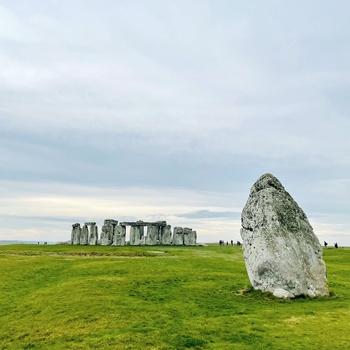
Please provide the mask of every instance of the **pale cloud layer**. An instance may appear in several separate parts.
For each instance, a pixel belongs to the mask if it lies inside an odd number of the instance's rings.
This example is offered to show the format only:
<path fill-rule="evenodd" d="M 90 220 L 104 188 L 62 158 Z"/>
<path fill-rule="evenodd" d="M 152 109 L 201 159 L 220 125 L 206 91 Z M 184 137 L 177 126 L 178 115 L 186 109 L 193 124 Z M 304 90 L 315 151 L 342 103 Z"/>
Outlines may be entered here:
<path fill-rule="evenodd" d="M 239 215 L 255 180 L 266 171 L 274 174 L 306 212 L 320 239 L 350 245 L 349 219 L 350 203 L 349 80 L 350 50 L 348 46 L 350 5 L 346 0 L 329 3 L 315 1 L 251 1 L 240 3 L 229 1 L 101 1 L 15 1 L 0 1 L 0 189 L 3 200 L 0 206 L 1 227 L 0 239 L 19 237 L 40 240 L 65 240 L 69 238 L 70 224 L 76 221 L 96 220 L 100 227 L 104 218 L 166 219 L 173 225 L 194 227 L 202 241 L 239 240 Z"/>

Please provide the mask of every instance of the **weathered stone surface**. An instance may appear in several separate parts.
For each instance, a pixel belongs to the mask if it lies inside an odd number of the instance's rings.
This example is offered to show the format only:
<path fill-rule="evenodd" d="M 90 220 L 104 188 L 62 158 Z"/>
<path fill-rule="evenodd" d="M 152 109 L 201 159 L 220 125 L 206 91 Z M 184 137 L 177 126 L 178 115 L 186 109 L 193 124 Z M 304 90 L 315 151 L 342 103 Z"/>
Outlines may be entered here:
<path fill-rule="evenodd" d="M 97 227 L 95 222 L 88 222 L 84 224 L 89 226 L 89 236 L 88 241 L 89 245 L 97 245 L 98 243 L 98 227 Z"/>
<path fill-rule="evenodd" d="M 114 226 L 118 225 L 118 221 L 113 219 L 105 219 L 105 223 L 108 222 L 112 224 Z"/>
<path fill-rule="evenodd" d="M 192 246 L 196 245 L 197 235 L 196 231 L 194 231 L 190 228 L 184 228 L 183 231 L 183 237 L 184 245 L 188 246 Z"/>
<path fill-rule="evenodd" d="M 71 240 L 71 244 L 74 245 L 79 245 L 80 243 L 80 236 L 81 228 L 79 223 L 76 223 L 72 225 Z"/>
<path fill-rule="evenodd" d="M 144 227 L 142 226 L 131 226 L 130 229 L 130 245 L 141 245 L 143 241 L 144 233 Z"/>
<path fill-rule="evenodd" d="M 195 246 L 197 243 L 197 232 L 194 230 L 191 231 L 190 241 L 190 245 Z"/>
<path fill-rule="evenodd" d="M 165 245 L 170 245 L 172 242 L 172 238 L 171 225 L 167 225 L 165 226 L 161 226 L 160 229 L 160 244 Z"/>
<path fill-rule="evenodd" d="M 173 238 L 173 245 L 183 245 L 184 243 L 183 232 L 183 228 L 181 227 L 174 227 Z"/>
<path fill-rule="evenodd" d="M 101 231 L 101 235 L 100 239 L 101 241 L 101 245 L 111 245 L 113 242 L 114 228 L 118 223 L 118 221 L 111 219 L 107 219 L 104 221 L 104 225 L 102 227 Z"/>
<path fill-rule="evenodd" d="M 187 246 L 191 245 L 190 242 L 191 242 L 192 230 L 193 229 L 189 228 L 185 227 L 184 229 L 183 227 L 183 244 Z"/>
<path fill-rule="evenodd" d="M 148 225 L 147 228 L 147 236 L 145 242 L 146 245 L 158 245 L 159 243 L 159 226 L 157 225 Z"/>
<path fill-rule="evenodd" d="M 125 244 L 126 228 L 125 226 L 120 224 L 120 225 L 115 226 L 114 230 L 114 234 L 113 245 L 118 246 L 124 246 Z"/>
<path fill-rule="evenodd" d="M 288 298 L 300 295 L 313 296 L 325 296 L 329 295 L 327 283 L 325 263 L 322 259 L 322 248 L 305 214 L 278 180 L 270 174 L 265 174 L 258 179 L 251 189 L 250 194 L 241 216 L 242 225 L 241 232 L 245 262 L 249 278 L 254 288 L 264 291 L 268 291 L 279 297 Z"/>
<path fill-rule="evenodd" d="M 89 232 L 88 227 L 86 224 L 82 227 L 80 235 L 80 245 L 88 245 Z"/>

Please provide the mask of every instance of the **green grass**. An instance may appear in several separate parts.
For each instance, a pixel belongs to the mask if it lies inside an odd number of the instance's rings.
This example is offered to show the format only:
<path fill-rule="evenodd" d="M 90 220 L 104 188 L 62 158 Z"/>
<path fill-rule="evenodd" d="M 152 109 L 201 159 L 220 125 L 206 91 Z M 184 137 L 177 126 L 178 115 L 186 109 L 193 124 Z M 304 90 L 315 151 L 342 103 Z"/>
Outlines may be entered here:
<path fill-rule="evenodd" d="M 7 349 L 294 349 L 347 349 L 350 341 L 350 248 L 326 249 L 324 253 L 331 294 L 330 298 L 300 298 L 293 300 L 279 300 L 269 294 L 251 290 L 244 264 L 242 251 L 238 246 L 178 247 L 85 247 L 61 245 L 13 245 L 0 247 L 0 349 Z"/>

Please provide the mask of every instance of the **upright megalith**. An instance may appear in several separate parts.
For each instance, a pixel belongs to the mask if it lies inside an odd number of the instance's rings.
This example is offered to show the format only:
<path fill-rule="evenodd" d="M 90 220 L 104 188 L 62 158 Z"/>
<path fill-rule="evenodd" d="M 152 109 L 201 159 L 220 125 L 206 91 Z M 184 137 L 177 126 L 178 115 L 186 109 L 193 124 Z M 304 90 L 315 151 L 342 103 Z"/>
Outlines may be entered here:
<path fill-rule="evenodd" d="M 185 228 L 187 227 L 183 228 L 183 244 L 187 246 L 192 246 L 196 245 L 197 235 L 196 231 L 192 230 L 192 228 Z"/>
<path fill-rule="evenodd" d="M 173 245 L 183 245 L 184 243 L 184 239 L 183 228 L 181 227 L 174 227 L 173 238 Z"/>
<path fill-rule="evenodd" d="M 95 222 L 86 222 L 85 225 L 87 225 L 89 229 L 88 242 L 89 245 L 97 245 L 98 243 L 98 227 L 97 227 Z"/>
<path fill-rule="evenodd" d="M 152 224 L 147 226 L 147 234 L 145 242 L 146 245 L 155 245 L 159 244 L 159 228 L 160 226 L 156 224 Z"/>
<path fill-rule="evenodd" d="M 138 224 L 133 224 L 135 225 L 131 225 L 130 230 L 130 245 L 141 245 L 142 241 L 143 243 L 144 231 L 144 226 L 142 226 Z"/>
<path fill-rule="evenodd" d="M 197 233 L 194 229 L 193 231 L 192 229 L 189 241 L 189 245 L 194 246 L 197 244 Z"/>
<path fill-rule="evenodd" d="M 81 230 L 80 237 L 80 245 L 88 245 L 89 232 L 88 227 L 85 223 Z"/>
<path fill-rule="evenodd" d="M 71 244 L 74 245 L 78 245 L 80 244 L 80 240 L 81 230 L 80 223 L 76 223 L 72 225 L 71 240 Z"/>
<path fill-rule="evenodd" d="M 100 242 L 101 240 L 101 245 L 111 245 L 113 242 L 114 229 L 115 227 L 118 223 L 118 221 L 111 219 L 107 219 L 105 220 L 104 221 L 104 225 L 102 226 L 101 233 Z"/>
<path fill-rule="evenodd" d="M 284 188 L 277 178 L 268 173 L 259 178 L 251 188 L 249 197 L 241 215 L 241 234 L 243 242 L 243 249 L 245 262 L 249 278 L 254 288 L 259 290 L 272 292 L 276 297 L 289 298 L 300 295 L 311 296 L 325 296 L 329 295 L 326 276 L 326 267 L 322 257 L 322 248 L 304 212 Z"/>
<path fill-rule="evenodd" d="M 126 229 L 125 225 L 124 225 L 118 224 L 120 225 L 115 226 L 114 231 L 113 245 L 118 246 L 124 246 L 125 244 Z"/>
<path fill-rule="evenodd" d="M 160 234 L 159 232 L 160 240 L 160 244 L 163 245 L 171 245 L 172 241 L 172 238 L 171 225 L 167 225 L 165 226 L 161 226 L 160 229 Z"/>
<path fill-rule="evenodd" d="M 184 229 L 183 227 L 183 244 L 187 246 L 190 246 L 191 245 L 192 237 L 192 229 L 190 228 L 185 227 Z"/>

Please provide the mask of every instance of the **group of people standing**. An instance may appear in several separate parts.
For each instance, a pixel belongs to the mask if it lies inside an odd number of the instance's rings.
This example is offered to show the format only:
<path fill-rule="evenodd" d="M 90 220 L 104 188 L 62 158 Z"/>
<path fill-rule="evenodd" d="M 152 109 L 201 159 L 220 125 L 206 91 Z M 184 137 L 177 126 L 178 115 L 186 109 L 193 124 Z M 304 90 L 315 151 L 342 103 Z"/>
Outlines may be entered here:
<path fill-rule="evenodd" d="M 220 240 L 219 243 L 220 246 L 229 245 L 229 243 L 227 240 L 226 244 L 224 240 Z M 239 241 L 236 242 L 237 246 L 240 246 L 241 244 L 241 242 Z M 232 247 L 234 244 L 233 240 L 232 239 L 230 243 Z"/>
<path fill-rule="evenodd" d="M 324 243 L 324 247 L 327 248 L 328 244 L 325 240 Z M 338 245 L 337 241 L 334 245 L 334 246 L 337 250 L 338 247 Z"/>

